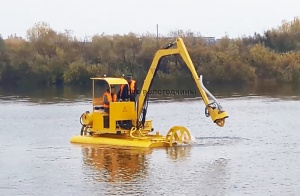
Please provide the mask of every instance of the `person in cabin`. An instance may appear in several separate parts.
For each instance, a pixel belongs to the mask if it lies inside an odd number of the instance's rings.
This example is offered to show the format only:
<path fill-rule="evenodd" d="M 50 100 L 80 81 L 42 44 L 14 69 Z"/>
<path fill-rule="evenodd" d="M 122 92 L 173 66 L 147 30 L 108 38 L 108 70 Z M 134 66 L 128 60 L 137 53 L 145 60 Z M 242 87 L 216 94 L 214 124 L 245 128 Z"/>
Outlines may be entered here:
<path fill-rule="evenodd" d="M 117 98 L 123 100 L 128 100 L 135 102 L 137 94 L 139 94 L 138 91 L 137 84 L 135 80 L 133 80 L 131 75 L 126 76 L 126 77 L 128 84 L 129 85 L 121 85 L 120 91 L 118 93 Z"/>
<path fill-rule="evenodd" d="M 109 103 L 112 102 L 116 102 L 117 100 L 117 95 L 115 93 L 114 86 L 112 85 L 111 84 L 110 89 L 106 89 L 108 90 L 104 93 L 103 98 L 103 105 L 105 112 L 109 113 Z M 110 91 L 111 88 L 111 93 Z"/>

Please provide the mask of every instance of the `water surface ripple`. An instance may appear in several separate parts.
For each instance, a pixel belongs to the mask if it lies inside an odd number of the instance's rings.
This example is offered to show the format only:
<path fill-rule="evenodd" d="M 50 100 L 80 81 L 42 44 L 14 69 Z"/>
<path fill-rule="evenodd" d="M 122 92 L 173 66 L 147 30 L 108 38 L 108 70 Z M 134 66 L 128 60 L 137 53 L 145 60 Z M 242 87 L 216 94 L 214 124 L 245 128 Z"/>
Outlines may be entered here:
<path fill-rule="evenodd" d="M 1 132 L 0 141 L 0 195 L 154 195 L 260 195 L 300 195 L 300 136 L 299 132 L 300 122 L 300 104 L 299 97 L 286 98 L 261 96 L 224 97 L 219 100 L 230 116 L 223 128 L 218 127 L 204 116 L 204 103 L 199 99 L 187 99 L 164 102 L 155 100 L 149 105 L 148 118 L 153 120 L 154 129 L 164 134 L 174 125 L 182 125 L 187 127 L 196 139 L 198 143 L 193 146 L 154 149 L 112 148 L 102 146 L 80 145 L 73 145 L 69 143 L 70 136 L 80 133 L 79 118 L 82 112 L 91 109 L 89 99 L 80 99 L 76 101 L 40 102 L 16 97 L 1 97 L 0 106 L 0 128 Z"/>

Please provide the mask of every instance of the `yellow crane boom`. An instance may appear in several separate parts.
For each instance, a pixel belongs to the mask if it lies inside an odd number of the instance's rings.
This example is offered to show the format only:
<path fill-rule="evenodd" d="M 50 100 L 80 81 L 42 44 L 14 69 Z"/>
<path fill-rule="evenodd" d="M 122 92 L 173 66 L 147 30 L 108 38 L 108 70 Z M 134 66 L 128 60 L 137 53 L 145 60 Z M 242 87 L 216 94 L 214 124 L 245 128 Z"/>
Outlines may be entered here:
<path fill-rule="evenodd" d="M 137 117 L 138 119 L 134 122 L 134 126 L 138 128 L 144 125 L 146 113 L 147 112 L 146 105 L 146 99 L 148 98 L 150 90 L 153 80 L 156 75 L 160 61 L 164 57 L 172 55 L 180 55 L 190 71 L 191 75 L 194 80 L 201 95 L 206 106 L 207 116 L 211 116 L 213 122 L 222 127 L 225 123 L 225 119 L 228 115 L 222 108 L 220 104 L 217 100 L 204 86 L 202 82 L 202 77 L 203 76 L 199 77 L 196 71 L 182 38 L 177 38 L 176 41 L 165 46 L 161 49 L 157 51 L 144 81 L 143 85 L 138 98 L 137 109 Z M 215 102 L 210 103 L 207 95 L 209 95 Z M 170 48 L 174 46 L 177 48 Z"/>

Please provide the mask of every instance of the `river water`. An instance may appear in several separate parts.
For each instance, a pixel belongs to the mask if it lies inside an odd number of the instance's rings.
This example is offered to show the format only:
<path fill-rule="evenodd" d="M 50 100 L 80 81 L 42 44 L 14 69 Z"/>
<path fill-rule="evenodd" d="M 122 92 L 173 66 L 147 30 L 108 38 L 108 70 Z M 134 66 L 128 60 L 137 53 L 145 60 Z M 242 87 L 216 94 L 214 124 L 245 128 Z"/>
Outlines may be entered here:
<path fill-rule="evenodd" d="M 148 118 L 153 120 L 154 129 L 164 134 L 173 126 L 178 125 L 186 126 L 199 143 L 193 146 L 154 149 L 112 148 L 100 146 L 76 145 L 68 143 L 72 135 L 79 134 L 80 128 L 79 118 L 82 113 L 91 109 L 90 95 L 79 92 L 73 93 L 69 90 L 41 90 L 37 92 L 15 92 L 8 90 L 2 90 L 0 100 L 0 128 L 1 132 L 0 141 L 0 195 L 146 195 L 270 195 L 300 195 L 300 89 L 284 87 L 280 89 L 244 90 L 236 91 L 232 89 L 213 92 L 229 115 L 224 127 L 217 127 L 204 113 L 204 105 L 200 98 L 160 99 L 150 102 L 148 109 Z"/>

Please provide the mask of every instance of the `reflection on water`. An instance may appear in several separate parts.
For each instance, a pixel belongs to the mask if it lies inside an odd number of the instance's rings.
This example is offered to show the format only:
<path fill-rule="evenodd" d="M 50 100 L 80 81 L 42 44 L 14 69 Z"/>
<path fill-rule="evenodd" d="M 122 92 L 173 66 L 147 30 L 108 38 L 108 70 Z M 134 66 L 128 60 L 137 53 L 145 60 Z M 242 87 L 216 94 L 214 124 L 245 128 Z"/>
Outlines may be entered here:
<path fill-rule="evenodd" d="M 0 100 L 4 101 L 7 100 L 12 100 L 25 102 L 40 103 L 50 103 L 73 102 L 91 101 L 92 91 L 90 86 L 85 87 L 63 86 L 61 87 L 46 87 L 28 88 L 24 87 L 20 88 L 10 88 L 0 87 Z M 269 85 L 264 83 L 254 86 L 245 86 L 223 85 L 216 85 L 206 84 L 207 89 L 217 98 L 229 98 L 247 96 L 266 96 L 282 98 L 290 98 L 299 99 L 300 91 L 300 87 L 291 85 Z M 200 94 L 199 94 L 195 84 L 190 81 L 189 82 L 181 83 L 177 85 L 173 84 L 157 84 L 155 88 L 151 91 L 150 99 L 155 100 L 155 99 L 174 100 L 180 100 L 184 98 L 189 99 L 200 98 Z M 178 94 L 174 95 L 168 94 L 152 94 L 158 90 L 163 91 L 167 91 L 169 92 L 173 90 L 198 92 L 196 95 L 192 94 Z"/>
<path fill-rule="evenodd" d="M 98 181 L 103 182 L 112 182 L 129 181 L 136 180 L 136 178 L 146 178 L 148 171 L 149 157 L 154 149 L 133 148 L 127 149 L 122 148 L 118 147 L 114 148 L 110 147 L 94 146 L 83 146 L 82 149 L 83 163 L 87 166 L 95 171 L 93 178 Z M 191 156 L 191 149 L 194 147 L 191 145 L 184 146 L 180 146 L 164 148 L 166 151 L 167 158 L 169 158 L 172 160 L 185 160 Z"/>
<path fill-rule="evenodd" d="M 228 171 L 227 164 L 228 160 L 224 158 L 213 159 L 212 157 L 207 158 L 207 152 L 203 152 L 203 154 L 196 158 L 192 156 L 192 150 L 201 145 L 190 145 L 156 149 L 116 148 L 86 145 L 82 147 L 82 157 L 84 166 L 85 176 L 89 176 L 88 181 L 93 180 L 101 187 L 102 195 L 188 195 L 226 195 L 226 188 L 228 185 Z M 102 188 L 103 183 L 108 183 Z M 157 158 L 153 159 L 155 153 Z M 169 163 L 164 163 L 165 159 Z"/>
<path fill-rule="evenodd" d="M 191 148 L 194 146 L 190 145 L 184 145 L 186 146 L 182 145 L 184 146 L 167 147 L 166 150 L 167 157 L 173 160 L 185 160 L 186 158 L 191 156 Z"/>
<path fill-rule="evenodd" d="M 70 102 L 85 101 L 90 100 L 92 96 L 92 92 L 90 87 L 86 88 L 80 87 L 76 87 L 68 86 L 64 87 L 46 86 L 47 87 L 28 88 L 24 87 L 20 88 L 16 88 L 0 87 L 0 99 L 4 101 L 7 101 L 12 100 L 20 102 L 20 101 L 24 102 L 39 103 L 39 104 L 44 103 L 57 103 Z"/>
<path fill-rule="evenodd" d="M 83 146 L 82 149 L 83 159 L 83 163 L 91 168 L 95 171 L 94 179 L 100 182 L 112 182 L 129 181 L 136 180 L 136 178 L 142 178 L 147 176 L 148 159 L 147 155 L 151 153 L 152 149 L 128 149 L 116 148 L 93 146 Z"/>

